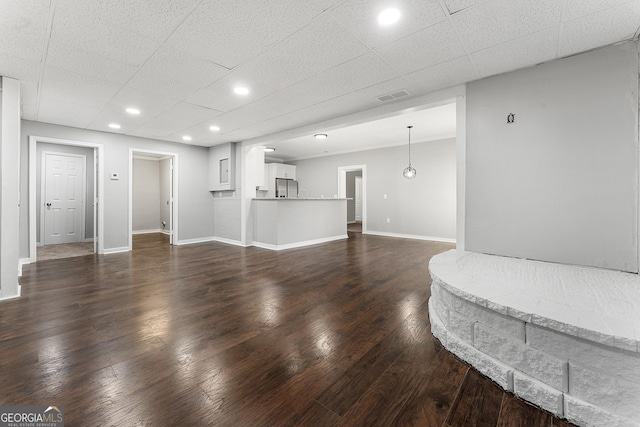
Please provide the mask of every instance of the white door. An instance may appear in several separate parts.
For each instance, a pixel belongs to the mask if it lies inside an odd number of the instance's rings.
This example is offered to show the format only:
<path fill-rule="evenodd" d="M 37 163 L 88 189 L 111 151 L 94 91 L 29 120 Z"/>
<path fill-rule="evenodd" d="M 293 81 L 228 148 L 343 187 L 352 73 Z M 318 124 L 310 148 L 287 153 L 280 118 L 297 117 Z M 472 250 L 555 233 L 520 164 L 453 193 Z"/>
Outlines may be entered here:
<path fill-rule="evenodd" d="M 356 176 L 355 179 L 355 220 L 361 222 L 362 220 L 362 176 Z"/>
<path fill-rule="evenodd" d="M 85 180 L 84 167 L 85 160 L 83 156 L 64 155 L 45 153 L 45 169 L 42 199 L 44 206 L 44 233 L 44 245 L 79 242 L 83 241 L 84 197 Z"/>

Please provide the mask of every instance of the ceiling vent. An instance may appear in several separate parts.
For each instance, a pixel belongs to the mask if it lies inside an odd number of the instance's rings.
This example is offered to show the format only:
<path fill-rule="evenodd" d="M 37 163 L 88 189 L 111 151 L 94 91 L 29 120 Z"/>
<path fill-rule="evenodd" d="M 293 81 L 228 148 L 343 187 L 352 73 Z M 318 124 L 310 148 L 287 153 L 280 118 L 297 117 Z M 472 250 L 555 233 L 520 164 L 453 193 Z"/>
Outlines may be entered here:
<path fill-rule="evenodd" d="M 382 102 L 385 102 L 403 97 L 408 96 L 409 94 L 406 90 L 403 90 L 389 94 L 383 95 L 376 98 L 378 100 Z"/>

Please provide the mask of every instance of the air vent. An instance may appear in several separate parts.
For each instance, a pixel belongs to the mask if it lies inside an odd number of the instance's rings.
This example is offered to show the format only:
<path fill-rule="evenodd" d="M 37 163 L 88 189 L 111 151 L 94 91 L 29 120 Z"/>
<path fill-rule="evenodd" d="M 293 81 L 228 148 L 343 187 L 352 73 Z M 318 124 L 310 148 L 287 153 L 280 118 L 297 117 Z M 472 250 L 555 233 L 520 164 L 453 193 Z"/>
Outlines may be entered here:
<path fill-rule="evenodd" d="M 383 95 L 376 98 L 377 99 L 382 102 L 386 102 L 395 99 L 403 97 L 409 95 L 409 94 L 406 90 L 403 90 L 389 94 Z"/>

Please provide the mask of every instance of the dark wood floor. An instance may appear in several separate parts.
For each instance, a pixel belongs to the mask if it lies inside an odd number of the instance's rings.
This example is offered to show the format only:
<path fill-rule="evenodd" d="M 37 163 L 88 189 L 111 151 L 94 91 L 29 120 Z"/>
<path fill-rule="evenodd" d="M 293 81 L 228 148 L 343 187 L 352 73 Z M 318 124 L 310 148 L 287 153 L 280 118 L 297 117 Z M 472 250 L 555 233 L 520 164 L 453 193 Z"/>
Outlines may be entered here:
<path fill-rule="evenodd" d="M 0 405 L 64 405 L 66 425 L 169 426 L 209 425 L 224 426 L 339 426 L 410 425 L 433 426 L 564 426 L 568 425 L 514 398 L 443 349 L 431 334 L 427 310 L 429 283 L 427 264 L 430 257 L 451 247 L 447 244 L 354 234 L 350 239 L 307 248 L 278 252 L 213 243 L 171 247 L 163 235 L 136 235 L 133 253 L 44 261 L 25 267 L 21 283 L 24 297 L 0 304 Z"/>

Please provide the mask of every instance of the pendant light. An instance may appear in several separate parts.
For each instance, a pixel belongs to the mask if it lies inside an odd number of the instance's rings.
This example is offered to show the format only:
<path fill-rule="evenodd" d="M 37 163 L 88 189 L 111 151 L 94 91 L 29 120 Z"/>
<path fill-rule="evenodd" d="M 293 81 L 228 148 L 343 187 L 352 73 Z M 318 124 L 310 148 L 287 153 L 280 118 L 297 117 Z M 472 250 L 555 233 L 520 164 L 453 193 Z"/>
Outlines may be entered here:
<path fill-rule="evenodd" d="M 411 159 L 410 144 L 411 128 L 414 126 L 407 126 L 407 127 L 409 131 L 408 145 L 409 153 L 409 165 L 403 171 L 403 176 L 408 179 L 412 179 L 416 176 L 417 172 L 416 169 L 411 166 Z"/>

